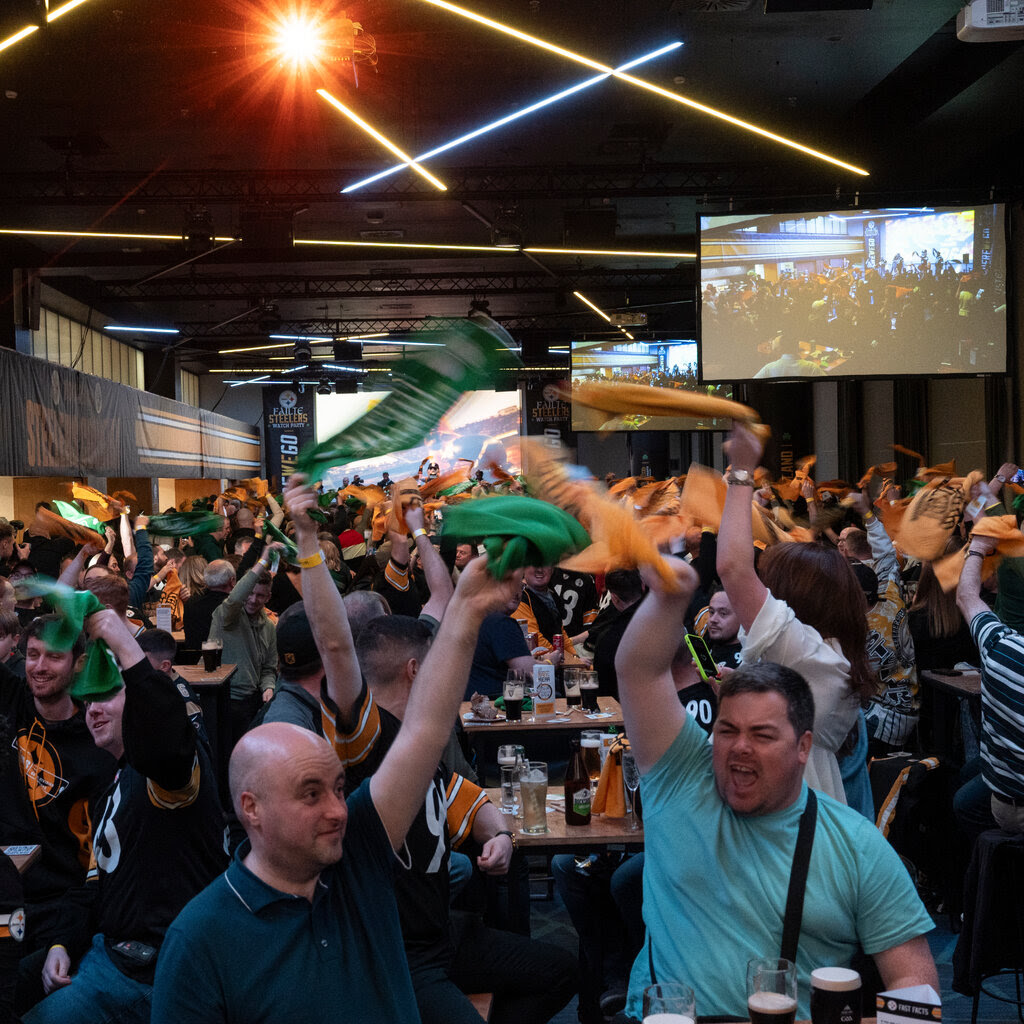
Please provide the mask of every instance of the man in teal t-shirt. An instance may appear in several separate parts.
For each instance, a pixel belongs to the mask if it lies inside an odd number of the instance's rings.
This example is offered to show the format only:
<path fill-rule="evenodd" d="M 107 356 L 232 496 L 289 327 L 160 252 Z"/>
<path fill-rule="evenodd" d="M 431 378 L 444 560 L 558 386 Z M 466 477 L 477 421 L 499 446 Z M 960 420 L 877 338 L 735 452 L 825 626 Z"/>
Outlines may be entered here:
<path fill-rule="evenodd" d="M 623 710 L 632 750 L 641 769 L 645 827 L 644 913 L 648 942 L 633 964 L 626 1012 L 640 1018 L 643 989 L 652 982 L 651 964 L 658 981 L 679 981 L 694 987 L 699 1015 L 746 1015 L 746 963 L 750 958 L 779 955 L 787 893 L 799 823 L 809 793 L 802 775 L 812 743 L 813 699 L 804 678 L 792 670 L 769 662 L 740 668 L 722 683 L 712 745 L 679 705 L 671 676 L 671 660 L 697 578 L 690 566 L 671 560 L 679 588 L 671 593 L 654 573 L 645 574 L 651 589 L 624 635 L 616 661 Z M 897 855 L 869 820 L 825 795 L 817 793 L 818 815 L 808 874 L 797 958 L 799 989 L 798 1017 L 809 1018 L 809 973 L 819 966 L 846 966 L 859 947 L 874 957 L 887 989 L 927 983 L 938 991 L 938 976 L 924 934 L 934 927 Z"/>

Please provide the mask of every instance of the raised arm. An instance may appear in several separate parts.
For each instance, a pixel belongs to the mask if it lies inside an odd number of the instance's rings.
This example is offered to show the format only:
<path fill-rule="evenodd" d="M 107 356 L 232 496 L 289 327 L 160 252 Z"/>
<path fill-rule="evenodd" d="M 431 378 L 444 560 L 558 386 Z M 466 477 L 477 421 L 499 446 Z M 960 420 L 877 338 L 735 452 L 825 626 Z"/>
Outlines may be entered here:
<path fill-rule="evenodd" d="M 737 421 L 724 448 L 731 464 L 726 497 L 719 533 L 717 562 L 718 574 L 732 607 L 744 629 L 750 629 L 767 597 L 767 590 L 756 574 L 754 559 L 751 500 L 753 476 L 763 450 L 761 440 L 751 431 Z M 745 472 L 747 484 L 738 482 Z"/>
<path fill-rule="evenodd" d="M 104 640 L 117 658 L 125 684 L 125 698 L 122 731 L 126 760 L 143 775 L 168 791 L 189 790 L 195 778 L 196 738 L 184 701 L 169 677 L 153 669 L 122 617 L 109 608 L 91 615 L 85 623 L 90 638 Z"/>
<path fill-rule="evenodd" d="M 438 551 L 432 543 L 424 528 L 424 514 L 421 506 L 409 506 L 404 513 L 406 522 L 412 532 L 413 537 L 431 596 L 420 613 L 440 622 L 454 591 L 450 573 Z"/>
<path fill-rule="evenodd" d="M 154 559 L 152 545 L 148 535 L 148 517 L 140 514 L 136 518 L 133 539 L 137 560 L 129 585 L 129 601 L 132 607 L 141 609 L 151 585 L 154 568 Z"/>
<path fill-rule="evenodd" d="M 899 574 L 899 565 L 895 549 L 884 526 L 875 514 L 870 499 L 864 490 L 851 494 L 851 507 L 860 514 L 864 524 L 879 580 L 895 580 Z"/>
<path fill-rule="evenodd" d="M 77 589 L 80 576 L 89 558 L 104 550 L 97 537 L 96 542 L 83 545 L 58 578 L 58 582 L 63 583 Z"/>
<path fill-rule="evenodd" d="M 1006 483 L 1011 480 L 1018 470 L 1017 464 L 1007 462 L 1001 465 L 997 473 L 988 483 L 988 490 L 995 496 L 1001 495 L 1002 490 Z"/>
<path fill-rule="evenodd" d="M 620 699 L 631 748 L 642 774 L 654 766 L 673 742 L 684 722 L 686 713 L 677 696 L 671 670 L 672 660 L 685 631 L 684 622 L 685 613 L 698 584 L 697 573 L 683 561 L 670 557 L 665 559 L 675 573 L 679 584 L 678 592 L 668 592 L 655 572 L 643 572 L 644 579 L 650 588 L 628 626 L 619 645 L 615 660 Z"/>
<path fill-rule="evenodd" d="M 324 667 L 328 693 L 343 719 L 347 719 L 360 692 L 361 675 L 343 599 L 331 577 L 317 540 L 317 524 L 306 512 L 318 507 L 316 494 L 302 474 L 295 474 L 289 479 L 284 495 L 286 507 L 295 525 L 295 539 L 300 562 L 304 604 L 312 632 Z"/>
<path fill-rule="evenodd" d="M 400 731 L 380 767 L 370 780 L 372 798 L 394 848 L 399 849 L 422 803 L 450 733 L 466 684 L 480 626 L 486 615 L 505 606 L 521 586 L 521 574 L 516 574 L 503 581 L 494 581 L 487 572 L 485 559 L 479 558 L 469 563 L 463 572 L 435 639 L 412 688 Z"/>
<path fill-rule="evenodd" d="M 972 534 L 956 593 L 957 604 L 968 627 L 977 615 L 991 610 L 980 595 L 982 579 L 983 558 L 995 551 L 996 539 L 979 534 Z"/>

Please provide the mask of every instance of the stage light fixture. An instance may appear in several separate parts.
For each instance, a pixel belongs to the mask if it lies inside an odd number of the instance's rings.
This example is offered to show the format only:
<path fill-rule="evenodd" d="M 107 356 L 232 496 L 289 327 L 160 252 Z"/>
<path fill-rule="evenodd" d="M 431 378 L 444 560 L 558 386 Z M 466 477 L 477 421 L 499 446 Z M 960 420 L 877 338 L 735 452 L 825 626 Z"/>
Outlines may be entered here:
<path fill-rule="evenodd" d="M 324 41 L 320 24 L 300 15 L 295 15 L 281 23 L 277 31 L 275 41 L 277 50 L 283 59 L 291 63 L 296 67 L 313 63 L 322 56 Z"/>
<path fill-rule="evenodd" d="M 423 162 L 514 121 L 608 79 L 610 74 L 600 74 L 559 92 L 459 137 L 414 158 L 418 162 Z M 354 191 L 404 169 L 411 165 L 403 162 L 348 186 L 340 191 L 347 193 Z M 622 71 L 627 70 L 672 51 L 682 46 L 682 42 L 676 41 L 620 66 L 615 70 Z"/>
<path fill-rule="evenodd" d="M 866 177 L 869 171 L 735 117 L 724 112 L 663 88 L 564 48 L 444 0 L 422 0 L 429 4 L 473 21 L 527 43 L 615 77 L 620 80 L 783 145 Z"/>
<path fill-rule="evenodd" d="M 383 145 L 438 189 L 442 191 L 447 191 L 447 187 L 438 179 L 353 111 L 324 88 L 319 88 L 317 93 L 364 131 Z"/>
<path fill-rule="evenodd" d="M 311 347 L 309 341 L 299 340 L 294 342 L 293 355 L 294 360 L 304 366 L 308 365 L 312 358 Z"/>

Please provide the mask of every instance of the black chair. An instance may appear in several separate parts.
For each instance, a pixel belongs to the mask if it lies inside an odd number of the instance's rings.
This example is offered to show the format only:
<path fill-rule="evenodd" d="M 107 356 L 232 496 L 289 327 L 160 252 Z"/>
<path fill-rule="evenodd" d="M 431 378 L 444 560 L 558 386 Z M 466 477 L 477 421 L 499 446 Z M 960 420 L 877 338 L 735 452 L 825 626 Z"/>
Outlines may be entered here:
<path fill-rule="evenodd" d="M 1007 833 L 1000 830 L 989 830 L 979 837 L 965 878 L 963 927 L 953 957 L 953 987 L 956 992 L 973 997 L 971 1024 L 976 1024 L 981 994 L 1003 1002 L 1016 1004 L 1019 1021 L 1024 1024 L 1024 993 L 1021 988 L 1024 969 L 1024 835 Z M 985 983 L 1011 974 L 1015 977 L 1016 998 L 995 991 Z"/>

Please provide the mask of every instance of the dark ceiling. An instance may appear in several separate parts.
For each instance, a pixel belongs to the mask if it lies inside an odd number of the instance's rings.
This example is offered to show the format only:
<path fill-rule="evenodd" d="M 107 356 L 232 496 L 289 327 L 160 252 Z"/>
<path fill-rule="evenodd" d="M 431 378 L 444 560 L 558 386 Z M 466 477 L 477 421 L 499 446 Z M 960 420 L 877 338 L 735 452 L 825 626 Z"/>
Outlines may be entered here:
<path fill-rule="evenodd" d="M 606 310 L 644 309 L 652 333 L 684 337 L 695 331 L 694 262 L 691 258 L 291 245 L 291 238 L 491 246 L 493 238 L 544 248 L 693 252 L 699 213 L 782 205 L 796 209 L 1020 198 L 1024 144 L 1024 48 L 1013 42 L 961 43 L 955 34 L 958 0 L 878 0 L 866 11 L 850 0 L 468 0 L 467 8 L 614 67 L 678 39 L 685 45 L 634 70 L 634 75 L 871 171 L 867 177 L 800 153 L 625 82 L 609 80 L 427 162 L 447 192 L 407 169 L 347 195 L 339 189 L 396 162 L 389 153 L 315 94 L 321 85 L 414 155 L 592 76 L 594 71 L 420 0 L 378 0 L 314 6 L 334 43 L 343 38 L 344 15 L 362 26 L 352 63 L 350 45 L 334 45 L 319 68 L 298 74 L 272 57 L 268 28 L 275 5 L 235 0 L 90 0 L 0 54 L 0 228 L 172 235 L 167 241 L 0 235 L 0 263 L 41 270 L 42 280 L 96 308 L 100 321 L 175 326 L 182 332 L 175 353 L 190 370 L 267 365 L 261 354 L 218 355 L 223 348 L 258 344 L 268 332 L 325 335 L 414 330 L 425 316 L 460 316 L 479 300 L 522 341 L 528 361 L 548 365 L 547 344 L 584 335 L 599 337 L 604 324 L 571 294 L 577 289 Z M 36 0 L 4 0 L 0 40 L 24 25 Z M 241 239 L 214 252 L 208 235 Z"/>

